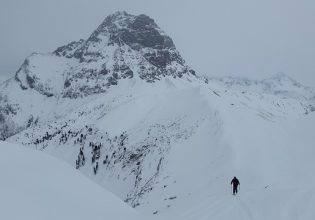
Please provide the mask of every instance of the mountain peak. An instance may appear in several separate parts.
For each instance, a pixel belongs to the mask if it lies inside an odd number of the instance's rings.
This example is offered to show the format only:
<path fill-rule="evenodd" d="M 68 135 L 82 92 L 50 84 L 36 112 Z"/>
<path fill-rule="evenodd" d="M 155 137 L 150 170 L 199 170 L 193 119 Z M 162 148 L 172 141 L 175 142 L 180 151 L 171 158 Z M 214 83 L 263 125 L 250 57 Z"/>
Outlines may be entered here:
<path fill-rule="evenodd" d="M 112 17 L 127 16 L 133 16 L 131 15 L 125 11 L 117 11 L 112 14 L 106 17 Z"/>
<path fill-rule="evenodd" d="M 127 27 L 130 22 L 132 22 L 133 19 L 134 21 L 135 16 L 128 13 L 124 11 L 119 11 L 107 16 L 98 28 L 97 30 L 99 30 L 107 28 L 113 28 L 115 27 L 116 29 L 123 28 Z"/>
<path fill-rule="evenodd" d="M 141 14 L 137 16 L 129 14 L 124 11 L 118 11 L 111 15 L 107 16 L 100 26 L 93 32 L 88 41 L 96 42 L 100 42 L 103 36 L 110 36 L 110 43 L 126 44 L 134 49 L 138 50 L 144 47 L 148 47 L 156 49 L 163 49 L 176 48 L 171 38 L 164 33 L 155 22 L 153 19 L 146 15 Z"/>
<path fill-rule="evenodd" d="M 16 73 L 16 81 L 19 81 L 21 89 L 34 89 L 47 96 L 58 96 L 74 98 L 107 92 L 109 87 L 118 85 L 121 79 L 137 78 L 151 83 L 168 76 L 175 78 L 180 78 L 189 74 L 195 75 L 194 71 L 186 65 L 184 60 L 176 48 L 171 38 L 162 31 L 152 18 L 144 14 L 136 15 L 131 15 L 124 11 L 118 11 L 106 17 L 89 38 L 85 40 L 75 41 L 60 47 L 48 56 L 42 55 L 38 55 L 30 57 L 24 66 Z M 52 64 L 53 68 L 47 68 L 47 63 Z"/>

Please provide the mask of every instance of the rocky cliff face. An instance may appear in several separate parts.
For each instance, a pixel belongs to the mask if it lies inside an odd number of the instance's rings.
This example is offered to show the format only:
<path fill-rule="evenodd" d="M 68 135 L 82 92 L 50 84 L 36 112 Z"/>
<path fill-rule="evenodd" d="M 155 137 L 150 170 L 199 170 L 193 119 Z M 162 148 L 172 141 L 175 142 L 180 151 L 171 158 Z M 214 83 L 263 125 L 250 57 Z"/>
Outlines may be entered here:
<path fill-rule="evenodd" d="M 145 15 L 134 16 L 124 12 L 118 12 L 107 17 L 103 22 L 92 34 L 88 39 L 70 43 L 57 49 L 51 55 L 35 54 L 31 55 L 24 63 L 16 74 L 16 80 L 19 82 L 22 89 L 33 89 L 46 96 L 61 96 L 65 98 L 74 98 L 88 96 L 94 94 L 103 93 L 107 91 L 109 87 L 117 85 L 121 79 L 139 78 L 150 83 L 157 81 L 166 76 L 179 77 L 188 74 L 195 75 L 194 71 L 188 67 L 176 48 L 171 38 L 165 34 L 151 18 Z M 63 85 L 63 87 L 56 90 L 55 86 L 51 86 L 53 80 L 55 84 Z M 42 59 L 45 55 L 45 61 L 37 61 Z M 51 72 L 48 77 L 46 72 Z"/>

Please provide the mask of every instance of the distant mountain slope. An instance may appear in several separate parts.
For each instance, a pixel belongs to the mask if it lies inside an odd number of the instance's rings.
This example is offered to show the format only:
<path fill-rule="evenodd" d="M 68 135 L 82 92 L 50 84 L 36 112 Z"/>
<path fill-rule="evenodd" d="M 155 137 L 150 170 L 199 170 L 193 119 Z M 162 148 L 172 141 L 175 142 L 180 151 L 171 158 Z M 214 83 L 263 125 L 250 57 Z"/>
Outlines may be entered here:
<path fill-rule="evenodd" d="M 294 97 L 300 99 L 312 100 L 315 101 L 315 89 L 313 88 L 307 87 L 299 83 L 295 80 L 289 77 L 283 73 L 277 73 L 271 77 L 263 80 L 255 80 L 242 77 L 205 77 L 210 81 L 212 81 L 230 89 L 235 89 L 243 91 L 248 91 L 252 92 L 274 94 L 283 97 Z"/>
<path fill-rule="evenodd" d="M 128 219 L 141 219 L 141 217 L 133 210 L 113 195 L 87 179 L 71 167 L 63 162 L 45 154 L 23 147 L 5 142 L 0 142 L 0 173 L 1 177 L 0 198 L 0 208 L 1 206 L 0 218 L 14 220 L 28 219 L 37 220 L 43 219 L 64 220 L 74 219 L 78 220 L 95 219 L 119 219 L 123 220 Z"/>

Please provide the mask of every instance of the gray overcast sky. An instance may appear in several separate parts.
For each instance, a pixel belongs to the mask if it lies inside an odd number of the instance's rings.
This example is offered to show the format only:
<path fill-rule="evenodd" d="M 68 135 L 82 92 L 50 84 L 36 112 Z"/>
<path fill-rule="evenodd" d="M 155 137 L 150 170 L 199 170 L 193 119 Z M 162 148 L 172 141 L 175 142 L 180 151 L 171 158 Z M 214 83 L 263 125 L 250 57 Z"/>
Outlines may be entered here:
<path fill-rule="evenodd" d="M 315 86 L 315 0 L 309 0 L 160 0 L 38 0 L 0 0 L 0 73 L 12 73 L 16 71 L 26 56 L 33 52 L 49 52 L 71 41 L 83 38 L 87 38 L 106 16 L 118 10 L 124 10 L 133 14 L 143 13 L 151 16 L 164 31 L 172 37 L 177 47 L 190 66 L 202 74 L 215 75 L 237 75 L 258 78 L 267 77 L 274 73 L 283 72 L 309 86 Z"/>

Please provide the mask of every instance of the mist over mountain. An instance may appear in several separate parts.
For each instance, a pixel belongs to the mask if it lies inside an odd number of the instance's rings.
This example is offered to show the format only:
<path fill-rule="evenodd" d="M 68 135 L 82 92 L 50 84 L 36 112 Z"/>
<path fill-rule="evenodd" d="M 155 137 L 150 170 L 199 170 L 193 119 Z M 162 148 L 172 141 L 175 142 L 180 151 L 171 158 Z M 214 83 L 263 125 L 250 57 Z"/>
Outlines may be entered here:
<path fill-rule="evenodd" d="M 9 75 L 5 73 L 0 73 L 0 83 L 1 83 L 6 80 L 10 78 L 10 75 Z"/>
<path fill-rule="evenodd" d="M 34 53 L 27 57 L 14 76 L 0 85 L 0 139 L 43 151 L 63 160 L 140 212 L 158 219 L 232 219 L 289 219 L 293 216 L 309 219 L 314 217 L 315 192 L 312 186 L 315 176 L 311 170 L 314 166 L 312 132 L 314 126 L 315 90 L 301 84 L 280 72 L 269 79 L 259 80 L 237 77 L 208 77 L 197 73 L 187 65 L 170 37 L 147 15 L 132 15 L 126 12 L 116 12 L 105 19 L 88 38 L 71 42 L 50 53 Z M 242 191 L 235 197 L 230 196 L 230 180 L 236 174 L 242 183 Z"/>

